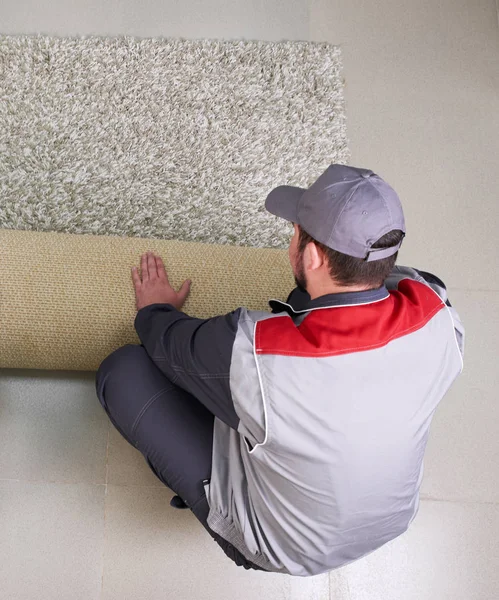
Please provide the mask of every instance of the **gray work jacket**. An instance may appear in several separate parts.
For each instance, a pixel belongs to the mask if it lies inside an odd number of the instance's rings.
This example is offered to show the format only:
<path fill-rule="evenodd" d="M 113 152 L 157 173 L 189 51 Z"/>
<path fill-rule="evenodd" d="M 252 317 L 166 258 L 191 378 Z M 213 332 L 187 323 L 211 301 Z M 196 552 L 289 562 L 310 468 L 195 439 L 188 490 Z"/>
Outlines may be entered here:
<path fill-rule="evenodd" d="M 405 532 L 417 513 L 423 469 L 423 457 L 434 410 L 462 369 L 464 330 L 457 314 L 449 302 L 444 284 L 433 275 L 405 267 L 396 267 L 382 288 L 363 292 L 332 294 L 311 301 L 309 295 L 295 289 L 286 302 L 270 301 L 272 312 L 257 312 L 240 308 L 226 315 L 208 319 L 194 319 L 168 305 L 151 305 L 138 312 L 134 326 L 152 361 L 177 385 L 194 395 L 215 414 L 212 475 L 204 485 L 210 508 L 208 526 L 232 544 L 250 561 L 266 570 L 304 576 L 322 573 L 356 560 Z"/>

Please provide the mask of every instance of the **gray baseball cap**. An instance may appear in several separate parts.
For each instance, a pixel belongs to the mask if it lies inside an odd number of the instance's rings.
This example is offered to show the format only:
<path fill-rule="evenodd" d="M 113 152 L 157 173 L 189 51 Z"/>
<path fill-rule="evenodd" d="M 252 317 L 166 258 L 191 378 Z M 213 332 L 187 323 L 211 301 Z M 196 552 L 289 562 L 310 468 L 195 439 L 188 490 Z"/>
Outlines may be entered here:
<path fill-rule="evenodd" d="M 371 261 L 387 258 L 399 250 L 402 242 L 390 248 L 378 249 L 371 249 L 372 245 L 391 230 L 400 230 L 405 234 L 405 222 L 401 202 L 395 191 L 380 177 L 370 170 L 337 164 L 333 164 L 307 189 L 289 186 L 280 186 L 271 191 L 266 200 L 265 206 L 270 213 L 297 224 L 316 240 L 330 248 L 347 255 Z"/>

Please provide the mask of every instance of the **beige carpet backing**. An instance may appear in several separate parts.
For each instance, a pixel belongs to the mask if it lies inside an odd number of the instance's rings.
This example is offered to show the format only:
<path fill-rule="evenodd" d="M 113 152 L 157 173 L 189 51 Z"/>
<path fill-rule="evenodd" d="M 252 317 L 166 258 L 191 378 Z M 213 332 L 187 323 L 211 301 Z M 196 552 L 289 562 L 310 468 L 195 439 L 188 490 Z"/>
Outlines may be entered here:
<path fill-rule="evenodd" d="M 136 312 L 131 267 L 139 265 L 141 253 L 150 250 L 161 255 L 173 286 L 177 289 L 186 278 L 193 279 L 192 291 L 183 311 L 195 317 L 205 318 L 229 312 L 240 306 L 267 311 L 269 298 L 286 299 L 294 284 L 287 254 L 285 250 L 249 248 L 176 241 L 4 230 L 0 230 L 0 253 L 2 265 L 0 283 L 0 368 L 26 368 L 94 371 L 108 354 L 122 345 L 139 342 L 133 327 Z"/>

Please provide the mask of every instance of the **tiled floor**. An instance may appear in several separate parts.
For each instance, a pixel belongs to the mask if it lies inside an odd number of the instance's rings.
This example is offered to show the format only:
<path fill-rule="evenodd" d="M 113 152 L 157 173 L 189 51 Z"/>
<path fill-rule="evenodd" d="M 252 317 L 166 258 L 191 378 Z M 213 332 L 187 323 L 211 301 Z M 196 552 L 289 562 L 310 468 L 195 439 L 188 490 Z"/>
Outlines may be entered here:
<path fill-rule="evenodd" d="M 118 34 L 265 39 L 308 39 L 343 44 L 349 131 L 353 164 L 373 168 L 394 185 L 404 201 L 409 231 L 400 262 L 435 272 L 448 282 L 451 297 L 467 327 L 465 371 L 436 414 L 428 449 L 421 512 L 408 533 L 367 558 L 330 574 L 310 579 L 246 572 L 233 566 L 188 513 L 169 509 L 170 493 L 153 476 L 139 454 L 116 434 L 95 397 L 92 374 L 2 371 L 0 375 L 0 595 L 3 600 L 157 600 L 161 598 L 193 599 L 350 600 L 488 600 L 499 597 L 499 438 L 497 434 L 499 377 L 495 362 L 499 352 L 499 254 L 497 249 L 499 170 L 499 34 L 496 0 L 448 0 L 417 2 L 406 0 L 241 0 L 100 2 L 89 0 L 43 2 L 4 0 L 0 7 L 0 33 Z"/>

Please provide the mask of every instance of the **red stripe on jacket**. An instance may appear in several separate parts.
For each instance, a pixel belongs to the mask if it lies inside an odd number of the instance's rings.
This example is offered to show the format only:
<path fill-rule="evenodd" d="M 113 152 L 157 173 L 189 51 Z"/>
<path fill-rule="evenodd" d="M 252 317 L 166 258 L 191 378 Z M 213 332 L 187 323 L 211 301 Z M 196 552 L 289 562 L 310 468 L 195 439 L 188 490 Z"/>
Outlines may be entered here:
<path fill-rule="evenodd" d="M 397 290 L 390 291 L 388 298 L 377 302 L 361 305 L 332 307 L 312 310 L 305 318 L 300 325 L 296 326 L 290 317 L 277 317 L 260 321 L 256 324 L 255 344 L 257 353 L 306 357 L 324 357 L 368 350 L 379 348 L 398 338 L 424 327 L 436 313 L 446 306 L 438 295 L 427 285 L 410 279 L 404 279 L 399 284 Z"/>

